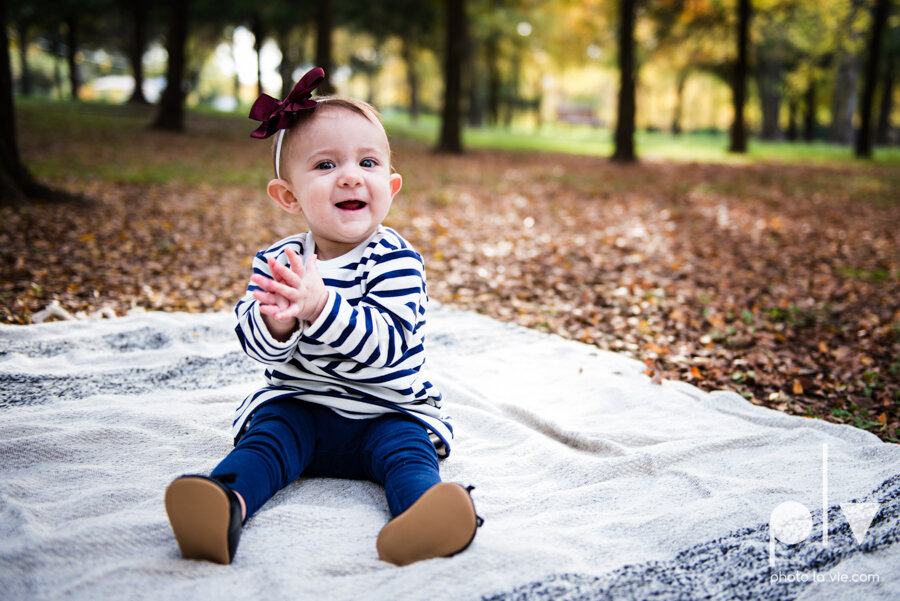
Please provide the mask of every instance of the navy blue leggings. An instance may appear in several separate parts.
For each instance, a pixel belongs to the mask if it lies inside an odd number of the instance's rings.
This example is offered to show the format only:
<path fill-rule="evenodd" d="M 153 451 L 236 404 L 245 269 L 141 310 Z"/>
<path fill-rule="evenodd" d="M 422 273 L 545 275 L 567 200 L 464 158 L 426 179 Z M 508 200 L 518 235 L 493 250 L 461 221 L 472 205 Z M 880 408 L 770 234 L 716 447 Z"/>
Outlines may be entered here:
<path fill-rule="evenodd" d="M 236 446 L 212 472 L 212 476 L 230 476 L 228 485 L 245 499 L 248 518 L 278 491 L 301 476 L 346 478 L 371 480 L 383 485 L 391 515 L 397 516 L 408 508 L 430 487 L 440 482 L 437 454 L 424 426 L 401 414 L 391 413 L 377 418 L 356 420 L 344 417 L 323 406 L 295 401 L 269 402 L 254 412 L 248 430 L 239 440 Z"/>

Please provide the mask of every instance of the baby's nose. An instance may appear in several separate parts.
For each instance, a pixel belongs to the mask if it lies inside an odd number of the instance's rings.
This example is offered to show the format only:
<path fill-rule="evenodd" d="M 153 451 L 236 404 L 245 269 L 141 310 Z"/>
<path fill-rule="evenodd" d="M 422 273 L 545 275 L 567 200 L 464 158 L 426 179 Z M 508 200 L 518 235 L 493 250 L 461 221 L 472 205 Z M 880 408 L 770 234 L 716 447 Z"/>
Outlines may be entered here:
<path fill-rule="evenodd" d="M 339 185 L 344 186 L 354 186 L 359 185 L 362 181 L 361 175 L 358 168 L 355 166 L 347 166 L 341 170 L 339 181 Z"/>

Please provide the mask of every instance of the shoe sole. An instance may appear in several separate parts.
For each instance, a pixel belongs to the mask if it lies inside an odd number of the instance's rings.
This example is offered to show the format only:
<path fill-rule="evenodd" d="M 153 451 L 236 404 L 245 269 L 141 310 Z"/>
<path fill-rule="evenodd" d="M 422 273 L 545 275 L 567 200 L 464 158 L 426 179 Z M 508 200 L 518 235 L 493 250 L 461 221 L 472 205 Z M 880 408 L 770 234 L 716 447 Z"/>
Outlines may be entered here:
<path fill-rule="evenodd" d="M 165 504 L 170 523 L 183 557 L 187 559 L 202 559 L 225 565 L 232 563 L 229 553 L 228 536 L 230 518 L 230 504 L 226 493 L 214 483 L 202 478 L 182 477 L 172 482 L 165 492 Z"/>
<path fill-rule="evenodd" d="M 388 523 L 377 536 L 376 547 L 380 559 L 398 566 L 403 566 L 426 559 L 449 556 L 464 550 L 471 542 L 475 535 L 478 519 L 470 496 L 466 489 L 455 483 L 439 483 L 426 491 L 411 507 Z"/>

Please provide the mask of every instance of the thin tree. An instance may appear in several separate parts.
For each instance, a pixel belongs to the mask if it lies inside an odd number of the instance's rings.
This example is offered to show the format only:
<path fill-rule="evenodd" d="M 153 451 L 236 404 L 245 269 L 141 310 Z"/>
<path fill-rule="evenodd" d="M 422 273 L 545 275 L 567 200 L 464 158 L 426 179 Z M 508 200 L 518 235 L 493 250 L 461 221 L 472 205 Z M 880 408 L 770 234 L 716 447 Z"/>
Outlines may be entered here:
<path fill-rule="evenodd" d="M 465 0 L 445 0 L 445 54 L 444 75 L 445 81 L 440 140 L 436 148 L 436 152 L 462 154 L 460 106 L 462 77 L 461 66 L 465 58 L 466 14 Z"/>
<path fill-rule="evenodd" d="M 886 55 L 887 64 L 884 71 L 884 77 L 881 94 L 881 99 L 878 120 L 876 128 L 876 144 L 883 145 L 888 144 L 891 125 L 891 115 L 893 107 L 893 96 L 897 63 L 897 56 L 894 52 L 888 51 Z"/>
<path fill-rule="evenodd" d="M 31 178 L 21 161 L 17 145 L 12 87 L 12 80 L 8 47 L 9 45 L 6 26 L 7 12 L 7 0 L 0 0 L 0 19 L 2 19 L 0 30 L 0 89 L 1 94 L 0 99 L 0 195 L 0 205 L 20 204 L 25 200 L 28 188 L 32 182 Z"/>
<path fill-rule="evenodd" d="M 73 6 L 71 7 L 66 18 L 66 56 L 68 67 L 71 97 L 75 100 L 79 99 L 80 78 L 77 60 L 78 44 L 78 33 L 79 23 L 78 14 Z"/>
<path fill-rule="evenodd" d="M 170 11 L 167 38 L 167 47 L 168 55 L 166 80 L 167 84 L 160 100 L 158 112 L 152 127 L 156 129 L 170 131 L 184 131 L 184 93 L 183 86 L 186 56 L 185 49 L 188 30 L 188 15 L 190 0 L 171 0 L 169 4 Z"/>
<path fill-rule="evenodd" d="M 132 33 L 128 42 L 128 54 L 134 80 L 134 89 L 128 101 L 129 104 L 147 104 L 148 102 L 143 92 L 144 75 L 143 70 L 143 56 L 147 43 L 147 9 L 146 0 L 133 0 L 129 2 L 120 2 L 126 9 L 131 11 Z"/>
<path fill-rule="evenodd" d="M 7 29 L 7 0 L 0 0 L 0 205 L 16 205 L 24 203 L 29 199 L 38 199 L 56 201 L 84 200 L 80 197 L 45 187 L 34 180 L 21 160 L 18 148 L 17 141 L 11 70 Z"/>
<path fill-rule="evenodd" d="M 747 149 L 747 135 L 744 112 L 744 108 L 746 97 L 746 85 L 748 65 L 749 28 L 751 17 L 751 9 L 750 0 L 739 0 L 738 7 L 737 38 L 737 60 L 734 68 L 732 89 L 733 93 L 734 117 L 730 132 L 730 141 L 729 152 L 745 153 Z"/>
<path fill-rule="evenodd" d="M 615 133 L 615 148 L 611 160 L 618 162 L 635 162 L 637 159 L 634 146 L 635 120 L 635 78 L 634 33 L 636 14 L 636 0 L 620 0 L 620 15 L 618 41 L 619 54 L 620 83 L 618 96 L 617 119 Z"/>
<path fill-rule="evenodd" d="M 673 135 L 680 135 L 682 132 L 682 120 L 684 96 L 684 90 L 686 82 L 690 73 L 689 67 L 685 67 L 678 71 L 676 82 L 676 101 L 670 131 Z"/>
<path fill-rule="evenodd" d="M 885 27 L 891 8 L 891 0 L 877 0 L 873 10 L 873 16 L 869 41 L 864 86 L 861 97 L 860 106 L 860 126 L 856 133 L 855 148 L 855 155 L 859 158 L 871 158 L 873 145 L 872 141 L 873 135 L 871 124 L 872 109 L 879 70 L 879 63 Z"/>
<path fill-rule="evenodd" d="M 277 69 L 281 81 L 280 98 L 285 98 L 294 86 L 293 75 L 295 69 L 307 59 L 304 51 L 309 25 L 314 22 L 316 16 L 307 10 L 298 10 L 298 4 L 291 0 L 269 0 L 255 9 L 257 16 L 261 19 L 263 30 L 267 32 L 273 37 L 281 55 L 281 59 Z"/>
<path fill-rule="evenodd" d="M 409 113 L 412 120 L 416 119 L 420 110 L 420 51 L 425 45 L 433 44 L 438 24 L 439 16 L 437 3 L 418 0 L 394 0 L 390 2 L 373 2 L 369 0 L 343 0 L 340 5 L 341 24 L 349 29 L 351 36 L 358 32 L 372 35 L 376 55 L 374 61 L 357 55 L 351 56 L 351 70 L 356 73 L 368 75 L 371 80 L 380 73 L 383 67 L 382 53 L 377 52 L 389 38 L 397 38 L 400 42 L 400 56 L 405 63 Z"/>
<path fill-rule="evenodd" d="M 333 94 L 336 90 L 331 82 L 333 58 L 332 53 L 332 34 L 334 26 L 334 0 L 322 0 L 318 1 L 317 22 L 316 47 L 315 57 L 316 65 L 324 69 L 326 79 L 318 86 L 317 93 L 321 95 Z"/>
<path fill-rule="evenodd" d="M 295 66 L 303 61 L 303 43 L 298 44 L 292 43 L 290 28 L 277 29 L 277 44 L 281 53 L 282 57 L 278 67 L 278 72 L 282 83 L 280 97 L 283 98 L 287 97 L 294 84 L 293 79 L 293 73 Z"/>
<path fill-rule="evenodd" d="M 31 70 L 27 58 L 27 50 L 29 46 L 29 35 L 34 19 L 33 11 L 38 9 L 30 5 L 24 5 L 20 3 L 17 7 L 14 4 L 12 18 L 15 23 L 19 46 L 20 50 L 19 55 L 19 68 L 20 72 L 19 85 L 19 93 L 24 96 L 30 96 L 32 93 L 32 81 Z"/>
<path fill-rule="evenodd" d="M 418 119 L 420 110 L 419 101 L 419 79 L 416 70 L 416 53 L 417 49 L 415 41 L 410 37 L 406 37 L 402 39 L 401 55 L 406 66 L 407 83 L 409 96 L 408 109 L 411 121 L 416 122 Z"/>
<path fill-rule="evenodd" d="M 804 93 L 804 102 L 803 133 L 803 137 L 806 142 L 811 142 L 815 140 L 816 122 L 816 84 L 815 79 L 811 79 Z"/>
<path fill-rule="evenodd" d="M 257 97 L 263 93 L 262 76 L 262 68 L 261 51 L 265 34 L 263 21 L 257 9 L 252 16 L 250 20 L 250 25 L 251 31 L 254 37 L 254 49 L 256 58 L 257 78 Z"/>
<path fill-rule="evenodd" d="M 756 81 L 762 120 L 759 137 L 764 140 L 779 140 L 782 136 L 779 120 L 782 102 L 784 70 L 784 57 L 785 53 L 782 26 L 777 23 L 768 27 L 772 31 L 767 35 L 771 38 L 755 45 L 755 65 L 753 71 Z"/>

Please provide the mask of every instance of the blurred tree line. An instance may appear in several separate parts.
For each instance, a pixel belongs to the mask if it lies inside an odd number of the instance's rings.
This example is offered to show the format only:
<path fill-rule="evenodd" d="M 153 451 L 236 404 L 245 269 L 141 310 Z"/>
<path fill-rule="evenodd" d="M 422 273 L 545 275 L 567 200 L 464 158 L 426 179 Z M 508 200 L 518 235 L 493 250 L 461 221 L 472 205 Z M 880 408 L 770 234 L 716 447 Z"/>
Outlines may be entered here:
<path fill-rule="evenodd" d="M 25 97 L 37 89 L 26 49 L 35 44 L 54 57 L 53 85 L 78 100 L 82 86 L 79 53 L 96 48 L 126 59 L 135 82 L 129 103 L 143 103 L 144 55 L 154 40 L 166 48 L 166 86 L 154 114 L 153 128 L 183 130 L 185 95 L 198 88 L 201 66 L 237 25 L 252 31 L 257 57 L 257 93 L 262 91 L 261 47 L 266 40 L 274 41 L 280 52 L 281 96 L 288 94 L 297 69 L 321 65 L 330 79 L 338 66 L 370 81 L 371 91 L 389 49 L 398 54 L 406 69 L 406 107 L 413 120 L 421 113 L 422 57 L 437 57 L 442 69 L 440 151 L 462 152 L 460 132 L 464 125 L 509 124 L 518 113 L 539 112 L 544 79 L 560 78 L 582 63 L 596 60 L 618 69 L 614 160 L 634 161 L 635 114 L 641 92 L 641 69 L 654 63 L 674 74 L 672 133 L 681 133 L 685 84 L 695 74 L 708 74 L 729 84 L 733 105 L 730 150 L 743 153 L 748 145 L 744 109 L 751 100 L 761 116 L 758 134 L 763 139 L 811 140 L 821 138 L 844 144 L 855 143 L 857 156 L 871 156 L 873 142 L 891 143 L 891 121 L 900 47 L 900 28 L 890 0 L 491 0 L 253 0 L 2 0 L 3 61 L 2 187 L 4 200 L 30 191 L 32 183 L 16 152 L 10 42 L 18 49 L 16 92 Z M 352 52 L 335 60 L 335 32 L 367 36 L 367 53 Z M 577 107 L 557 111 L 561 119 L 597 120 L 591 108 Z M 333 82 L 327 78 L 319 93 L 334 92 Z"/>

